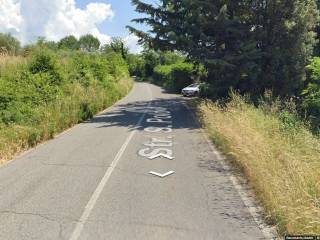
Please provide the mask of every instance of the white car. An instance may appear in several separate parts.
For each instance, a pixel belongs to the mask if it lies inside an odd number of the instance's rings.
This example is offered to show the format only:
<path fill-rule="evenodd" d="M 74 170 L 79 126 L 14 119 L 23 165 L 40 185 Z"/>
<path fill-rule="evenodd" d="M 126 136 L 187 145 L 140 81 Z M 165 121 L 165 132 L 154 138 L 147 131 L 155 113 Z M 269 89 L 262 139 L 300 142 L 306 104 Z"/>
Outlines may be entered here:
<path fill-rule="evenodd" d="M 186 97 L 195 96 L 199 95 L 200 91 L 200 85 L 198 84 L 191 84 L 193 85 L 189 85 L 188 87 L 182 89 L 182 95 Z"/>

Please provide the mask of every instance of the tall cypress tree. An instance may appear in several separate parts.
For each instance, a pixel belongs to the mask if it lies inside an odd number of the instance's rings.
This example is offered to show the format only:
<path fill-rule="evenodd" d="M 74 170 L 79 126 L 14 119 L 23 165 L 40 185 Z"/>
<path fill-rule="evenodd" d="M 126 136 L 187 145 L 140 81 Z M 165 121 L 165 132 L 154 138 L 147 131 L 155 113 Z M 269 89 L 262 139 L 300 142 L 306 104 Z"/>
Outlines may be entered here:
<path fill-rule="evenodd" d="M 132 27 L 128 27 L 130 31 L 139 36 L 142 42 L 148 42 L 154 49 L 169 50 L 178 50 L 187 54 L 190 60 L 204 64 L 209 72 L 208 80 L 212 85 L 218 95 L 226 95 L 230 87 L 238 89 L 243 92 L 250 92 L 254 94 L 261 94 L 266 88 L 273 89 L 277 94 L 284 95 L 297 92 L 304 78 L 304 68 L 309 57 L 314 43 L 314 35 L 313 31 L 318 17 L 318 13 L 315 6 L 315 0 L 242 0 L 238 1 L 228 0 L 161 0 L 159 5 L 147 4 L 139 0 L 131 0 L 138 12 L 145 13 L 148 17 L 132 20 L 136 22 L 149 24 L 152 29 L 150 33 L 140 31 Z"/>
<path fill-rule="evenodd" d="M 315 34 L 314 30 L 318 21 L 318 11 L 314 0 L 289 0 L 291 1 L 268 0 L 261 7 L 262 28 L 258 33 L 258 38 L 261 43 L 262 50 L 266 53 L 266 57 L 263 59 L 262 66 L 263 71 L 261 77 L 263 87 L 271 89 L 278 95 L 284 95 L 297 94 L 301 89 L 305 76 L 305 67 L 309 59 L 312 54 L 315 43 Z"/>

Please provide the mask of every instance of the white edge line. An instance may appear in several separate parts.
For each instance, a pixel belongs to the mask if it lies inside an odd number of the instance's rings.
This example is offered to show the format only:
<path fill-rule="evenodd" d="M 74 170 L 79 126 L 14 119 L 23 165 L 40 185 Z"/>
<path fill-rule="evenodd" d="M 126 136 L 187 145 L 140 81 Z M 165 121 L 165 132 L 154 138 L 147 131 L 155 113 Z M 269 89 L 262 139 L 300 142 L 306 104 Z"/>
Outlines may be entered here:
<path fill-rule="evenodd" d="M 231 169 L 224 161 L 224 157 L 218 152 L 213 144 L 201 126 L 198 120 L 195 115 L 187 104 L 183 102 L 183 104 L 191 114 L 192 118 L 199 126 L 201 134 L 209 146 L 212 152 L 225 170 L 228 170 L 228 175 L 230 180 L 234 186 L 243 202 L 252 217 L 266 239 L 271 240 L 278 239 L 275 229 L 265 224 L 261 215 L 261 208 L 256 206 L 256 204 L 253 198 L 248 196 L 250 195 L 247 192 L 242 186 L 239 181 L 237 177 L 232 174 Z"/>
<path fill-rule="evenodd" d="M 122 146 L 116 155 L 110 166 L 108 168 L 105 174 L 98 185 L 86 206 L 72 234 L 69 239 L 70 240 L 77 240 L 80 236 L 84 227 L 84 226 L 90 215 L 105 186 L 114 170 L 117 164 L 121 158 L 127 147 L 134 135 L 137 131 L 137 129 L 141 124 L 146 115 L 147 111 L 148 110 L 145 110 L 139 120 L 134 129 L 127 138 Z M 150 93 L 151 99 L 152 102 L 152 93 L 149 87 L 148 88 Z M 149 107 L 151 103 L 149 101 L 148 106 Z"/>

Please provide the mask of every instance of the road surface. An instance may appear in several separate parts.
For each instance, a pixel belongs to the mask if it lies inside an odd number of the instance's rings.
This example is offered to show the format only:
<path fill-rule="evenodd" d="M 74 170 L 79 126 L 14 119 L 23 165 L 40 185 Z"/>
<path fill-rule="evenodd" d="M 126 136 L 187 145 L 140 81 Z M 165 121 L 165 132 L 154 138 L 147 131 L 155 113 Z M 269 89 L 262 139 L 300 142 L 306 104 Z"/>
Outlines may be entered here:
<path fill-rule="evenodd" d="M 132 240 L 175 239 L 191 240 L 264 239 L 263 235 L 247 209 L 225 170 L 221 167 L 204 138 L 190 111 L 185 107 L 184 100 L 178 96 L 165 93 L 161 88 L 145 83 L 136 83 L 134 88 L 128 96 L 92 120 L 78 125 L 65 133 L 38 147 L 0 168 L 0 239 L 7 240 L 51 239 L 82 240 L 117 240 L 128 239 Z"/>

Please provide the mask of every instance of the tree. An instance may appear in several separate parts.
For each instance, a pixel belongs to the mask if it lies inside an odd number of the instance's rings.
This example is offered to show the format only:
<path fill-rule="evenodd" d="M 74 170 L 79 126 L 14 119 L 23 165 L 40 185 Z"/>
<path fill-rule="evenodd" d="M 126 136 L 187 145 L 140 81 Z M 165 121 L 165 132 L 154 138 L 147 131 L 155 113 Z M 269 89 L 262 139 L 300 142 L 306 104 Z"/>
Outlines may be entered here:
<path fill-rule="evenodd" d="M 0 53 L 14 55 L 19 51 L 20 47 L 20 42 L 10 34 L 6 34 L 0 33 Z"/>
<path fill-rule="evenodd" d="M 114 52 L 115 53 L 122 54 L 120 55 L 124 58 L 122 59 L 126 59 L 128 54 L 129 54 L 129 50 L 125 45 L 124 41 L 120 38 L 118 37 L 114 37 L 110 43 L 110 44 L 105 45 L 103 51 L 106 53 Z"/>
<path fill-rule="evenodd" d="M 317 38 L 317 42 L 316 45 L 314 49 L 314 55 L 316 56 L 320 56 L 320 23 L 319 21 L 316 27 L 315 31 L 317 35 L 316 40 Z M 318 10 L 320 10 L 320 0 L 316 0 L 316 2 Z"/>
<path fill-rule="evenodd" d="M 160 64 L 160 56 L 159 52 L 156 51 L 149 48 L 145 47 L 143 51 L 142 50 L 142 55 L 144 59 L 145 66 L 144 67 L 145 70 L 144 71 L 146 77 L 150 77 L 152 76 L 154 72 L 154 68 L 158 65 Z"/>
<path fill-rule="evenodd" d="M 228 0 L 216 0 L 212 1 L 198 0 L 161 0 L 159 5 L 147 4 L 139 0 L 131 0 L 137 11 L 147 15 L 147 17 L 132 20 L 135 22 L 148 24 L 151 28 L 150 34 L 129 26 L 129 30 L 140 38 L 139 42 L 149 44 L 153 49 L 168 50 L 177 50 L 187 54 L 187 58 L 196 63 L 202 63 L 208 71 L 208 82 L 213 85 L 214 92 L 220 96 L 224 96 L 228 93 L 230 86 L 243 92 L 249 92 L 257 95 L 263 93 L 266 88 L 273 89 L 277 95 L 288 95 L 297 92 L 304 80 L 304 68 L 311 53 L 314 42 L 314 29 L 318 18 L 318 14 L 315 4 L 315 0 L 294 0 L 290 1 L 278 0 L 242 0 L 238 1 Z"/>
<path fill-rule="evenodd" d="M 140 55 L 132 54 L 128 54 L 126 60 L 127 63 L 129 68 L 129 72 L 131 76 L 135 76 L 140 78 L 144 78 L 145 76 L 145 63 L 144 58 Z"/>
<path fill-rule="evenodd" d="M 97 38 L 90 34 L 86 34 L 88 35 L 81 36 L 79 40 L 79 45 L 80 49 L 85 51 L 92 52 L 99 50 L 100 46 L 100 42 Z"/>
<path fill-rule="evenodd" d="M 275 95 L 298 95 L 301 91 L 305 78 L 305 68 L 309 59 L 313 52 L 313 48 L 316 42 L 315 39 L 316 34 L 314 30 L 318 22 L 319 16 L 315 0 L 302 0 L 286 1 L 270 0 L 260 7 L 260 15 L 261 19 L 260 29 L 256 31 L 256 36 L 265 55 L 261 65 L 263 71 L 259 78 L 265 88 L 273 89 Z"/>
<path fill-rule="evenodd" d="M 129 30 L 137 35 L 140 39 L 140 43 L 148 43 L 153 49 L 168 50 L 177 50 L 187 54 L 188 59 L 198 64 L 201 63 L 208 69 L 210 82 L 216 85 L 215 89 L 218 95 L 226 95 L 230 87 L 239 88 L 242 81 L 250 75 L 249 72 L 257 69 L 257 65 L 255 62 L 261 55 L 252 36 L 250 23 L 240 15 L 247 6 L 243 4 L 220 0 L 212 1 L 195 0 L 185 1 L 162 1 L 158 7 L 151 4 L 147 4 L 137 0 L 132 0 L 135 6 L 137 11 L 149 15 L 149 17 L 133 20 L 134 22 L 145 23 L 151 26 L 151 34 L 145 33 L 129 26 Z"/>
<path fill-rule="evenodd" d="M 72 35 L 68 36 L 67 36 L 61 39 L 58 43 L 59 48 L 62 49 L 78 50 L 79 48 L 79 43 L 77 39 Z"/>

